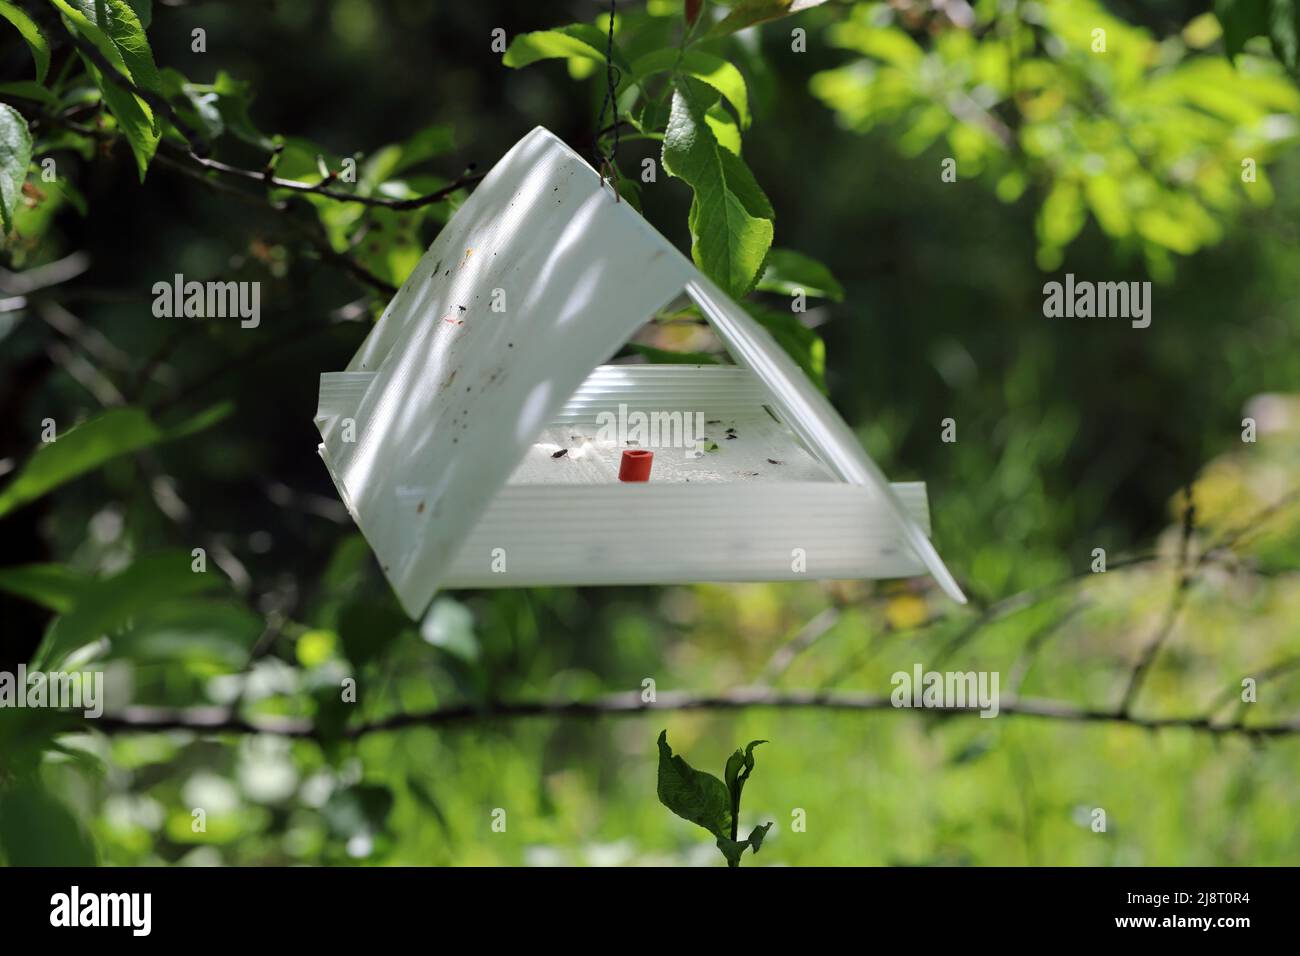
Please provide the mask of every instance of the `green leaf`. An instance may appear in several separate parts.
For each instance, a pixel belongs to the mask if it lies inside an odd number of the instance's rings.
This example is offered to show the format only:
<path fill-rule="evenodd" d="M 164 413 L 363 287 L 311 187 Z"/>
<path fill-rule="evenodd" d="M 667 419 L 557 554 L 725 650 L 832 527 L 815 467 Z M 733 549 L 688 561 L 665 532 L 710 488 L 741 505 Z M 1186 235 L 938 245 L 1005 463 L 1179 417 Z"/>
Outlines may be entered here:
<path fill-rule="evenodd" d="M 520 68 L 542 60 L 560 58 L 582 58 L 605 65 L 608 34 L 592 24 L 572 24 L 562 27 L 516 35 L 503 56 L 502 64 L 514 68 Z M 627 76 L 635 76 L 634 72 L 616 43 L 612 57 L 614 64 Z"/>
<path fill-rule="evenodd" d="M 715 365 L 721 363 L 717 357 L 708 353 L 698 352 L 679 352 L 637 343 L 629 343 L 628 348 L 644 357 L 652 364 L 680 364 L 699 365 L 710 364 Z"/>
<path fill-rule="evenodd" d="M 36 70 L 36 82 L 43 83 L 47 74 L 50 58 L 50 53 L 47 41 L 34 21 L 20 8 L 5 0 L 0 0 L 0 16 L 10 21 L 23 37 L 32 54 Z"/>
<path fill-rule="evenodd" d="M 164 442 L 187 436 L 211 426 L 229 413 L 231 406 L 223 403 L 200 413 L 181 425 L 165 430 L 151 421 L 143 410 L 129 407 L 110 409 L 99 416 L 73 428 L 53 441 L 40 446 L 17 476 L 0 494 L 0 517 L 25 504 L 123 454 Z"/>
<path fill-rule="evenodd" d="M 111 64 L 136 86 L 149 92 L 162 94 L 162 85 L 140 17 L 125 0 L 50 0 L 64 15 L 78 33 L 97 48 Z"/>
<path fill-rule="evenodd" d="M 366 194 L 382 183 L 423 162 L 444 154 L 454 147 L 453 129 L 447 125 L 434 125 L 421 130 L 404 142 L 381 147 L 368 157 L 361 169 L 358 183 L 359 191 Z"/>
<path fill-rule="evenodd" d="M 15 81 L 6 83 L 0 83 L 0 95 L 6 95 L 35 101 L 53 109 L 58 107 L 60 102 L 58 97 L 49 90 L 34 81 Z"/>
<path fill-rule="evenodd" d="M 260 132 L 253 123 L 248 113 L 252 100 L 251 86 L 249 82 L 236 80 L 223 70 L 218 72 L 215 80 L 210 89 L 217 97 L 216 105 L 226 129 L 243 141 L 267 150 L 276 146 L 276 140 Z"/>
<path fill-rule="evenodd" d="M 210 85 L 195 84 L 188 81 L 184 75 L 172 68 L 165 68 L 159 71 L 164 94 L 182 120 L 201 132 L 209 139 L 216 139 L 224 130 L 224 122 L 218 105 L 219 97 Z"/>
<path fill-rule="evenodd" d="M 743 751 L 738 749 L 729 757 L 724 774 L 726 784 L 733 798 L 733 805 L 738 805 L 741 791 L 755 765 L 752 752 L 755 747 L 769 741 L 763 740 L 756 740 L 749 743 Z"/>
<path fill-rule="evenodd" d="M 9 866 L 93 866 L 97 864 L 97 855 L 93 842 L 78 821 L 57 796 L 33 778 L 23 778 L 0 794 L 0 852 Z"/>
<path fill-rule="evenodd" d="M 109 111 L 113 116 L 126 139 L 136 161 L 139 178 L 143 181 L 160 139 L 159 127 L 151 109 L 143 99 L 106 80 L 101 71 L 88 60 L 82 57 L 86 69 L 98 88 Z"/>
<path fill-rule="evenodd" d="M 214 571 L 197 572 L 193 570 L 191 553 L 183 551 L 169 551 L 141 557 L 122 571 L 89 584 L 67 613 L 56 620 L 44 637 L 33 659 L 33 666 L 43 669 L 56 664 L 73 651 L 105 636 L 114 638 L 134 623 L 137 617 L 148 618 L 163 602 L 226 587 L 226 578 Z"/>
<path fill-rule="evenodd" d="M 726 837 L 719 837 L 715 843 L 726 859 L 729 867 L 739 867 L 741 856 L 746 848 L 750 848 L 754 853 L 758 852 L 766 834 L 773 824 L 769 822 L 754 828 L 747 839 L 740 841 L 736 841 Z"/>
<path fill-rule="evenodd" d="M 734 298 L 740 298 L 752 288 L 774 235 L 773 209 L 742 159 L 719 144 L 706 119 L 706 113 L 718 96 L 710 87 L 690 77 L 676 78 L 671 112 L 663 144 L 663 164 L 668 173 L 686 181 L 695 192 L 688 220 L 692 237 L 692 256 L 699 268 Z"/>
<path fill-rule="evenodd" d="M 147 30 L 151 26 L 152 12 L 152 0 L 125 0 L 135 13 L 140 22 L 142 27 Z"/>
<path fill-rule="evenodd" d="M 0 590 L 25 599 L 59 613 L 65 613 L 94 585 L 91 577 L 66 565 L 50 564 L 19 565 L 0 568 Z"/>
<path fill-rule="evenodd" d="M 141 90 L 162 95 L 163 87 L 139 16 L 125 0 L 50 0 L 64 15 L 69 27 L 94 46 L 120 74 Z M 158 123 L 146 100 L 113 82 L 116 78 L 104 76 L 98 67 L 83 56 L 87 69 L 130 145 L 142 180 L 156 150 L 160 134 Z"/>
<path fill-rule="evenodd" d="M 723 854 L 729 867 L 738 867 L 744 850 L 748 845 L 748 841 L 736 841 L 726 837 L 718 837 L 715 844 Z"/>
<path fill-rule="evenodd" d="M 338 630 L 343 646 L 344 653 L 356 668 L 360 668 L 370 661 L 380 658 L 394 642 L 414 632 L 413 624 L 402 611 L 392 604 L 372 599 L 366 599 L 350 603 L 340 611 Z"/>
<path fill-rule="evenodd" d="M 6 104 L 0 104 L 0 224 L 5 235 L 11 230 L 32 155 L 32 141 L 26 120 L 21 114 Z"/>
<path fill-rule="evenodd" d="M 709 108 L 705 115 L 705 119 L 718 144 L 737 156 L 741 155 L 742 141 L 740 129 L 732 115 L 718 102 Z"/>
<path fill-rule="evenodd" d="M 736 112 L 742 128 L 748 128 L 751 122 L 748 103 L 747 87 L 743 74 L 731 63 L 719 56 L 694 49 L 686 51 L 680 58 L 678 50 L 671 48 L 661 48 L 641 57 L 633 63 L 633 73 L 639 80 L 667 70 L 687 74 L 705 83 L 719 92 L 731 105 Z"/>
<path fill-rule="evenodd" d="M 716 23 L 707 34 L 708 37 L 724 36 L 759 23 L 784 17 L 821 5 L 826 0 L 740 0 L 726 17 Z"/>
<path fill-rule="evenodd" d="M 755 854 L 759 852 L 761 845 L 773 823 L 769 822 L 755 827 L 751 832 L 747 841 Z"/>
<path fill-rule="evenodd" d="M 1274 53 L 1290 70 L 1295 71 L 1300 60 L 1300 41 L 1297 36 L 1296 5 L 1295 0 L 1269 0 L 1269 29 L 1268 33 Z"/>
<path fill-rule="evenodd" d="M 1214 12 L 1223 29 L 1223 36 L 1226 56 L 1231 60 L 1242 50 L 1246 41 L 1252 37 L 1268 34 L 1268 5 L 1260 0 L 1215 0 Z"/>
<path fill-rule="evenodd" d="M 198 668 L 204 673 L 227 673 L 239 670 L 248 661 L 249 653 L 264 629 L 264 620 L 243 606 L 234 602 L 188 598 L 152 603 L 133 614 L 129 625 L 114 638 L 107 657 L 146 663 L 169 661 L 181 662 Z M 189 571 L 192 578 L 202 578 L 204 587 L 220 587 L 221 579 L 215 575 Z M 188 587 L 192 582 L 187 578 L 183 583 Z"/>
<path fill-rule="evenodd" d="M 720 840 L 729 838 L 731 823 L 731 811 L 727 787 L 713 775 L 693 769 L 680 757 L 673 754 L 664 730 L 658 739 L 659 760 L 657 793 L 661 803 L 677 815 L 706 829 Z"/>
<path fill-rule="evenodd" d="M 776 292 L 791 295 L 801 291 L 810 296 L 829 299 L 838 302 L 843 301 L 844 290 L 825 265 L 807 256 L 792 250 L 774 248 L 769 253 L 764 272 L 756 287 L 761 291 Z"/>
<path fill-rule="evenodd" d="M 747 310 L 776 340 L 816 385 L 824 392 L 825 344 L 818 334 L 800 321 L 797 314 L 790 311 L 771 309 L 746 302 Z"/>

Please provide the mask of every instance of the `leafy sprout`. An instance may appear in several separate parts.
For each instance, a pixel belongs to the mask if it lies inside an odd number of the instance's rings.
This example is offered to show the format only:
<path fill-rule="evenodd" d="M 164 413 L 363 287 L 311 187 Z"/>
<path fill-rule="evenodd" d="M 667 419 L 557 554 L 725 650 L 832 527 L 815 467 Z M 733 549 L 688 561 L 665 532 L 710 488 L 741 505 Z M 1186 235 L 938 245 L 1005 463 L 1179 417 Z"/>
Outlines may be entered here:
<path fill-rule="evenodd" d="M 724 771 L 725 783 L 711 774 L 694 769 L 681 756 L 673 754 L 664 729 L 659 736 L 658 795 L 661 802 L 675 814 L 706 829 L 715 837 L 717 846 L 726 859 L 729 867 L 738 867 L 745 848 L 750 848 L 757 854 L 772 822 L 753 827 L 746 839 L 738 840 L 738 832 L 741 798 L 744 787 L 755 765 L 753 750 L 766 740 L 752 740 L 743 750 L 738 748 L 728 759 Z"/>

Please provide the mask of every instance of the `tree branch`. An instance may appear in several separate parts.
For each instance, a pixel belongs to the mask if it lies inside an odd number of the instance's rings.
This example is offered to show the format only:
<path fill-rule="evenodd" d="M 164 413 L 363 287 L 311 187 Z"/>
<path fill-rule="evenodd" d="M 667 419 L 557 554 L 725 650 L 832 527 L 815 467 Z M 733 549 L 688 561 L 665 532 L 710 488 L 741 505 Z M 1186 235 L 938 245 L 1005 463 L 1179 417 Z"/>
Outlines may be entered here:
<path fill-rule="evenodd" d="M 230 177 L 259 182 L 268 186 L 287 190 L 300 194 L 320 195 L 336 201 L 400 211 L 412 210 L 443 201 L 459 190 L 475 184 L 482 180 L 485 174 L 469 172 L 459 177 L 440 189 L 424 195 L 403 199 L 367 196 L 331 188 L 328 179 L 316 184 L 284 179 L 258 171 L 236 167 L 217 160 L 197 155 L 191 152 L 185 157 L 205 170 Z"/>
<path fill-rule="evenodd" d="M 666 712 L 760 708 L 916 713 L 941 717 L 978 716 L 979 706 L 925 708 L 917 711 L 895 707 L 889 696 L 847 692 L 799 690 L 776 690 L 764 687 L 745 687 L 719 693 L 672 692 L 659 694 L 655 703 L 644 703 L 639 690 L 584 700 L 502 702 L 483 706 L 455 705 L 427 711 L 396 714 L 347 727 L 342 736 L 351 739 L 415 727 L 441 727 L 495 719 L 546 718 L 596 718 Z M 90 727 L 110 733 L 189 730 L 201 733 L 243 734 L 258 733 L 304 738 L 322 736 L 309 720 L 287 717 L 243 718 L 220 706 L 177 709 L 135 706 L 90 722 Z M 1213 734 L 1268 738 L 1300 734 L 1300 716 L 1259 726 L 1244 726 L 1236 722 L 1216 723 L 1208 716 L 1137 717 L 1108 710 L 1085 708 L 1050 699 L 1024 698 L 1000 701 L 999 715 L 1083 723 L 1115 723 L 1151 730 L 1180 728 Z"/>

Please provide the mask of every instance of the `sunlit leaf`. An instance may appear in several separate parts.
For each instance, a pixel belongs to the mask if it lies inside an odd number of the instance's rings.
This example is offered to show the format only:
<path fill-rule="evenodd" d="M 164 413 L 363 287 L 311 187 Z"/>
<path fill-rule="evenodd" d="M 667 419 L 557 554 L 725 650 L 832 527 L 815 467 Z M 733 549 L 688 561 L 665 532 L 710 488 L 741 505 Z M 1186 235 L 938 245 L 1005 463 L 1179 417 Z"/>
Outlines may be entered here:
<path fill-rule="evenodd" d="M 53 441 L 41 445 L 19 473 L 0 493 L 0 517 L 121 455 L 160 443 L 188 436 L 216 424 L 231 411 L 231 406 L 223 404 L 206 410 L 176 427 L 162 428 L 155 424 L 142 409 L 127 407 L 111 409 L 73 428 Z"/>
<path fill-rule="evenodd" d="M 11 228 L 31 160 L 32 142 L 26 119 L 9 105 L 0 103 L 0 222 L 6 235 Z"/>
<path fill-rule="evenodd" d="M 709 32 L 709 36 L 723 36 L 763 22 L 780 18 L 822 5 L 827 0 L 741 0 L 732 9 L 728 15 L 714 25 Z"/>
<path fill-rule="evenodd" d="M 675 83 L 671 114 L 663 144 L 664 169 L 687 182 L 695 190 L 689 218 L 692 241 L 692 256 L 701 270 L 734 297 L 741 297 L 753 286 L 771 243 L 774 231 L 772 207 L 743 160 L 718 143 L 704 116 L 718 95 L 711 88 L 693 78 L 679 77 Z"/>
<path fill-rule="evenodd" d="M 844 290 L 825 265 L 810 257 L 792 250 L 773 248 L 768 255 L 765 270 L 756 287 L 761 291 L 777 292 L 792 295 L 800 291 L 809 296 L 829 299 L 838 302 L 843 301 Z"/>
<path fill-rule="evenodd" d="M 669 48 L 656 50 L 636 60 L 633 66 L 634 75 L 643 78 L 667 71 L 679 72 L 693 77 L 716 89 L 731 105 L 736 112 L 742 128 L 749 127 L 751 120 L 746 83 L 743 75 L 734 65 L 721 57 L 693 49 L 680 54 L 678 50 Z"/>
<path fill-rule="evenodd" d="M 31 51 L 35 65 L 36 79 L 37 83 L 43 83 L 47 74 L 50 57 L 48 42 L 36 24 L 25 11 L 6 0 L 0 0 L 0 16 L 10 21 L 22 36 Z"/>

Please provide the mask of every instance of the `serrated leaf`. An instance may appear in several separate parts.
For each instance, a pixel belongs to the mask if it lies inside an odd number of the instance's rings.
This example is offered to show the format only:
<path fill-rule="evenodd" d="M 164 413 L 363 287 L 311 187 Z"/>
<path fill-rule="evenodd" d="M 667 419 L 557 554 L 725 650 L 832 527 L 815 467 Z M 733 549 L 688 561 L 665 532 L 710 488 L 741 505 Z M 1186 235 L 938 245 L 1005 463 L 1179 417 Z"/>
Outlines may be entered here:
<path fill-rule="evenodd" d="M 215 424 L 230 411 L 230 405 L 222 404 L 207 410 L 176 427 L 164 429 L 152 422 L 143 410 L 129 407 L 111 409 L 40 446 L 19 473 L 0 494 L 0 517 L 25 504 L 123 454 L 166 441 L 187 436 Z"/>
<path fill-rule="evenodd" d="M 715 37 L 728 35 L 759 23 L 784 17 L 821 5 L 827 0 L 742 0 L 732 8 L 730 13 L 711 28 L 706 36 Z"/>
<path fill-rule="evenodd" d="M 695 193 L 688 220 L 692 237 L 692 257 L 700 269 L 734 298 L 740 298 L 752 288 L 770 246 L 774 232 L 772 207 L 742 159 L 721 145 L 707 123 L 706 114 L 718 95 L 702 82 L 685 76 L 675 79 L 672 107 L 663 145 L 664 170 L 688 183 Z"/>
<path fill-rule="evenodd" d="M 581 58 L 605 65 L 608 34 L 592 24 L 572 24 L 558 28 L 521 34 L 513 38 L 502 59 L 504 66 L 520 68 L 542 60 L 560 58 Z M 635 75 L 616 42 L 611 56 L 614 63 L 628 77 Z"/>
<path fill-rule="evenodd" d="M 637 59 L 633 65 L 634 74 L 640 79 L 667 71 L 673 71 L 691 76 L 705 83 L 719 92 L 731 105 L 736 112 L 742 128 L 747 128 L 752 120 L 749 111 L 746 81 L 742 73 L 731 63 L 719 56 L 693 49 L 681 54 L 674 48 L 664 48 L 656 50 Z"/>
<path fill-rule="evenodd" d="M 32 155 L 32 140 L 26 120 L 21 114 L 6 104 L 0 104 L 0 222 L 5 236 L 11 230 Z"/>
<path fill-rule="evenodd" d="M 0 0 L 0 16 L 10 21 L 22 36 L 30 50 L 35 64 L 36 82 L 43 83 L 47 74 L 50 58 L 50 53 L 48 43 L 37 25 L 24 10 L 5 0 Z"/>
<path fill-rule="evenodd" d="M 844 290 L 825 265 L 807 256 L 792 250 L 774 248 L 769 253 L 763 275 L 756 286 L 761 291 L 779 292 L 790 296 L 801 290 L 809 296 L 829 299 L 838 302 L 843 301 Z"/>
<path fill-rule="evenodd" d="M 152 0 L 125 0 L 136 14 L 143 28 L 147 30 L 150 27 L 152 18 Z"/>
<path fill-rule="evenodd" d="M 109 111 L 113 116 L 126 139 L 135 159 L 140 180 L 144 180 L 148 166 L 155 154 L 160 137 L 158 125 L 151 109 L 143 99 L 106 80 L 101 71 L 88 60 L 82 57 L 86 69 L 98 88 Z"/>
<path fill-rule="evenodd" d="M 162 95 L 163 87 L 139 16 L 125 0 L 49 0 L 62 12 L 69 27 L 95 47 L 115 70 L 141 90 Z M 114 77 L 106 77 L 94 63 L 82 55 L 88 71 L 130 145 L 142 180 L 156 150 L 161 133 L 152 109 L 144 99 L 119 85 Z"/>
<path fill-rule="evenodd" d="M 113 66 L 139 88 L 154 93 L 162 94 L 161 82 L 140 17 L 126 0 L 50 0 L 65 16 L 79 34 L 96 47 Z"/>
<path fill-rule="evenodd" d="M 727 786 L 711 774 L 693 769 L 683 758 L 674 755 L 667 741 L 665 729 L 658 739 L 659 760 L 657 793 L 661 803 L 677 815 L 706 829 L 720 840 L 729 838 L 731 822 L 731 811 Z"/>

